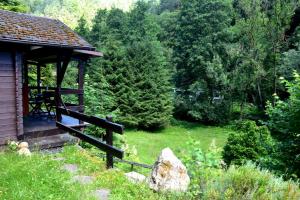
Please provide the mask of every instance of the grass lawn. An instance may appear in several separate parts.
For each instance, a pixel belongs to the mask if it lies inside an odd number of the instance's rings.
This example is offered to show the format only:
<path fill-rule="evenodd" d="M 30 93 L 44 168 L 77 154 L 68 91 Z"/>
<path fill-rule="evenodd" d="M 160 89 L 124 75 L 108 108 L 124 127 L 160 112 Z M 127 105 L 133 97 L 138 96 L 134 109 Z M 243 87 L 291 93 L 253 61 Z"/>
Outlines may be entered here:
<path fill-rule="evenodd" d="M 219 147 L 223 147 L 226 141 L 228 134 L 233 131 L 227 128 L 204 126 L 198 124 L 183 122 L 179 122 L 175 124 L 177 125 L 172 125 L 167 128 L 160 131 L 155 132 L 151 132 L 132 130 L 126 130 L 125 133 L 127 142 L 131 145 L 136 146 L 141 163 L 153 164 L 157 158 L 162 149 L 166 147 L 170 147 L 175 153 L 177 156 L 183 150 L 189 147 L 185 144 L 191 139 L 200 141 L 201 147 L 204 151 L 208 149 L 213 139 L 215 139 L 216 145 Z"/>
<path fill-rule="evenodd" d="M 54 200 L 93 200 L 93 190 L 105 188 L 111 191 L 110 199 L 117 200 L 127 200 L 144 199 L 155 200 L 178 199 L 177 197 L 170 194 L 162 194 L 154 193 L 146 184 L 136 184 L 132 183 L 126 179 L 122 170 L 106 170 L 104 162 L 99 157 L 95 157 L 93 150 L 80 150 L 75 147 L 65 147 L 63 152 L 55 155 L 45 155 L 35 151 L 31 157 L 18 156 L 16 152 L 0 152 L 0 200 L 33 200 L 37 199 Z M 91 184 L 85 185 L 80 185 L 79 183 L 72 181 L 72 177 L 76 175 L 94 176 L 94 180 Z M 76 164 L 80 170 L 76 174 L 72 174 L 62 169 L 64 164 Z M 55 160 L 54 157 L 64 158 L 64 160 Z M 183 196 L 179 199 L 185 199 Z"/>

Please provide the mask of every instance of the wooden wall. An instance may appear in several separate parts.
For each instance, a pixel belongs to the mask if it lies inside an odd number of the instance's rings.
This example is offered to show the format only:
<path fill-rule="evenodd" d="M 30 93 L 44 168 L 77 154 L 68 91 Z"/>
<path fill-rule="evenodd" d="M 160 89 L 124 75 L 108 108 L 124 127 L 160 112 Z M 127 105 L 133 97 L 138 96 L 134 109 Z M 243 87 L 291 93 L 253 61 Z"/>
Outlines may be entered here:
<path fill-rule="evenodd" d="M 16 140 L 18 135 L 23 134 L 23 127 L 22 104 L 22 78 L 21 74 L 22 59 L 21 54 L 9 52 L 0 52 L 0 145 L 5 144 L 7 140 Z"/>

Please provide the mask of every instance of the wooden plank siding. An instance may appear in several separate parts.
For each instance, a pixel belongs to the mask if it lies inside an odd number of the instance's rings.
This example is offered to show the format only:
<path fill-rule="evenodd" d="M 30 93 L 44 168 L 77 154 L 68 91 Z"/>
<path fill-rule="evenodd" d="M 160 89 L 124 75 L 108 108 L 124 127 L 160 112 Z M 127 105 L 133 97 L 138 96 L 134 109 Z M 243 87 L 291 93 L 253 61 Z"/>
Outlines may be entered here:
<path fill-rule="evenodd" d="M 16 140 L 18 135 L 23 134 L 23 126 L 22 103 L 22 59 L 21 54 L 13 52 L 0 52 L 0 145 L 5 144 L 9 140 Z"/>

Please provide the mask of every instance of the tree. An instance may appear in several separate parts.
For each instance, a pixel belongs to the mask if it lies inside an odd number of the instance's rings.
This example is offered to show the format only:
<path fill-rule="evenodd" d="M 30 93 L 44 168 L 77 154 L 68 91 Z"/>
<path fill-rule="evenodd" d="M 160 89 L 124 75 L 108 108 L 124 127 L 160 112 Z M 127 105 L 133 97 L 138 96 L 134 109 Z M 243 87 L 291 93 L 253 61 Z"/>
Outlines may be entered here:
<path fill-rule="evenodd" d="M 99 84 L 94 88 L 99 91 L 104 89 L 101 85 L 105 81 L 106 97 L 111 101 L 94 102 L 102 106 L 96 106 L 103 109 L 101 114 L 110 113 L 114 115 L 116 120 L 123 123 L 127 126 L 145 128 L 150 129 L 163 127 L 167 124 L 171 116 L 172 108 L 172 103 L 169 68 L 166 56 L 166 52 L 164 48 L 158 40 L 158 35 L 159 31 L 158 26 L 153 17 L 148 11 L 148 4 L 143 2 L 138 2 L 132 11 L 128 14 L 119 9 L 115 8 L 109 11 L 105 10 L 99 10 L 94 20 L 90 35 L 91 41 L 98 49 L 104 53 L 104 57 L 93 61 L 87 72 L 91 81 Z M 106 80 L 99 80 L 100 77 Z"/>
<path fill-rule="evenodd" d="M 283 82 L 286 86 L 290 95 L 286 101 L 283 101 L 276 97 L 276 102 L 274 106 L 270 103 L 269 103 L 266 111 L 269 117 L 269 119 L 266 123 L 272 132 L 272 135 L 280 142 L 279 149 L 277 155 L 281 161 L 284 165 L 282 169 L 282 173 L 286 173 L 290 177 L 300 177 L 300 135 L 299 127 L 300 115 L 300 78 L 299 74 L 295 72 L 294 75 L 294 80 L 290 82 L 283 80 Z"/>
<path fill-rule="evenodd" d="M 83 15 L 87 21 L 88 27 L 92 27 L 92 20 L 96 14 L 99 9 L 107 9 L 118 8 L 124 10 L 128 10 L 133 4 L 135 0 L 109 0 L 111 1 L 103 0 L 21 0 L 30 8 L 30 12 L 37 15 L 46 16 L 53 18 L 58 19 L 65 23 L 72 28 L 74 28 L 78 25 L 77 23 Z"/>
<path fill-rule="evenodd" d="M 135 103 L 132 108 L 132 115 L 137 117 L 138 122 L 138 127 L 148 129 L 161 128 L 168 124 L 172 113 L 172 101 L 170 79 L 170 75 L 168 69 L 168 64 L 161 44 L 157 41 L 140 41 L 134 43 L 128 47 L 128 59 L 133 69 L 134 86 L 133 86 L 136 99 L 135 98 Z M 126 109 L 124 113 L 127 113 Z"/>
<path fill-rule="evenodd" d="M 162 13 L 165 11 L 169 11 L 171 12 L 176 10 L 179 9 L 180 5 L 180 0 L 160 0 L 159 8 L 159 12 Z"/>
<path fill-rule="evenodd" d="M 279 71 L 281 71 L 280 66 L 280 56 L 287 46 L 287 42 L 285 39 L 285 31 L 289 25 L 292 14 L 296 7 L 293 1 L 277 0 L 268 1 L 258 0 L 241 0 L 239 1 L 234 1 L 234 6 L 236 15 L 234 29 L 236 34 L 237 42 L 234 69 L 232 79 L 232 86 L 240 103 L 242 112 L 245 103 L 249 102 L 254 103 L 260 111 L 264 111 L 266 101 L 272 99 L 272 95 L 278 92 L 277 83 Z"/>
<path fill-rule="evenodd" d="M 28 11 L 28 7 L 20 0 L 2 0 L 0 3 L 0 9 L 12 11 L 18 12 L 22 12 L 24 13 Z"/>
<path fill-rule="evenodd" d="M 281 55 L 280 65 L 278 67 L 278 76 L 284 77 L 287 80 L 292 81 L 294 78 L 294 71 L 300 73 L 300 31 L 299 27 L 298 27 L 295 32 L 290 39 L 290 43 L 289 43 L 292 48 L 291 48 L 285 52 L 284 51 Z"/>
<path fill-rule="evenodd" d="M 177 91 L 176 98 L 176 108 L 177 116 L 190 118 L 206 122 L 221 122 L 227 118 L 229 107 L 227 101 L 228 78 L 226 72 L 228 68 L 226 58 L 227 57 L 226 44 L 229 37 L 227 30 L 230 26 L 231 19 L 230 14 L 231 6 L 230 1 L 212 0 L 194 0 L 190 1 L 184 0 L 179 14 L 178 23 L 178 27 L 174 52 L 174 59 L 177 71 L 175 78 Z"/>
<path fill-rule="evenodd" d="M 86 39 L 87 40 L 89 40 L 89 33 L 90 31 L 88 26 L 87 21 L 84 17 L 83 15 L 79 20 L 78 23 L 77 27 L 73 30 L 77 33 L 78 33 L 78 35 Z"/>
<path fill-rule="evenodd" d="M 264 109 L 265 94 L 261 83 L 266 79 L 267 73 L 264 65 L 264 61 L 267 56 L 267 46 L 268 40 L 266 36 L 267 31 L 266 29 L 265 22 L 267 18 L 265 13 L 261 12 L 261 1 L 259 0 L 254 2 L 247 0 L 243 0 L 236 3 L 236 11 L 237 15 L 234 28 L 235 32 L 235 36 L 237 39 L 237 43 L 235 51 L 233 68 L 231 80 L 232 90 L 236 92 L 235 95 L 237 101 L 240 102 L 241 118 L 243 118 L 243 113 L 244 107 L 247 102 L 252 102 L 261 109 Z"/>

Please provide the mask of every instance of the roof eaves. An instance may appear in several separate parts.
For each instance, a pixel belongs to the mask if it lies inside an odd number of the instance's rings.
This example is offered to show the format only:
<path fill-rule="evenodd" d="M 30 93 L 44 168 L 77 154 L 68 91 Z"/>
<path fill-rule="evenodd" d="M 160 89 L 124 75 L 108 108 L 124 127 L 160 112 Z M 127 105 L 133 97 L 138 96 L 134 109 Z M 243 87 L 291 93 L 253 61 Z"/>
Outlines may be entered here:
<path fill-rule="evenodd" d="M 36 42 L 24 40 L 18 40 L 9 38 L 5 39 L 6 38 L 0 38 L 0 42 L 14 43 L 16 44 L 33 45 L 37 45 L 49 47 L 69 48 L 74 49 L 90 50 L 94 51 L 96 48 L 92 46 L 80 46 L 64 45 L 52 43 L 42 42 Z"/>

